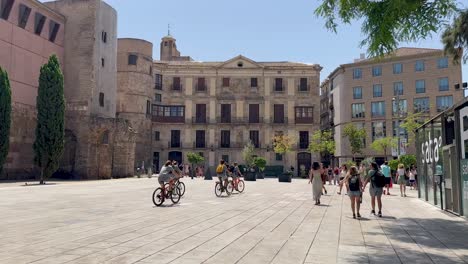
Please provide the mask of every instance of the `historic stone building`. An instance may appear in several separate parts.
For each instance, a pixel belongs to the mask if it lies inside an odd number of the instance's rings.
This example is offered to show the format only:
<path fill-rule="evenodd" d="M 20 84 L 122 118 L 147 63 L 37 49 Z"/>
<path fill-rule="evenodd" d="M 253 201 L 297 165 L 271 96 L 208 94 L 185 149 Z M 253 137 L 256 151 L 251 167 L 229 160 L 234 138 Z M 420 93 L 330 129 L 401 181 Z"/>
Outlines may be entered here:
<path fill-rule="evenodd" d="M 422 121 L 441 112 L 463 98 L 463 91 L 454 88 L 455 84 L 461 83 L 461 65 L 456 65 L 438 49 L 410 48 L 399 48 L 390 56 L 380 59 L 359 59 L 352 63 L 341 65 L 335 69 L 321 85 L 322 94 L 328 96 L 328 108 L 324 107 L 322 111 L 323 122 L 321 128 L 333 127 L 335 138 L 337 144 L 335 156 L 340 163 L 353 158 L 348 141 L 344 134 L 344 128 L 349 122 L 366 130 L 365 148 L 362 154 L 357 154 L 354 158 L 361 159 L 367 157 L 374 157 L 380 163 L 387 159 L 403 154 L 414 154 L 416 150 L 414 143 L 408 145 L 408 133 L 398 126 L 409 113 L 421 113 L 420 119 Z M 384 137 L 400 137 L 400 147 L 395 147 L 386 153 L 377 153 L 369 147 L 374 140 Z M 327 101 L 324 99 L 323 103 L 325 107 Z M 330 122 L 325 122 L 328 117 Z"/>

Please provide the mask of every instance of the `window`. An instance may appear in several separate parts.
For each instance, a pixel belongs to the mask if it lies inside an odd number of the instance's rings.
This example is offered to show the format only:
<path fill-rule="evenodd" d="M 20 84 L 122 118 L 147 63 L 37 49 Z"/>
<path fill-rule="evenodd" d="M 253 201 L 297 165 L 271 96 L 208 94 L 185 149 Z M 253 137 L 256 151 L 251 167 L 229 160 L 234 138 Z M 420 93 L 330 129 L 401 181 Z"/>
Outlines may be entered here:
<path fill-rule="evenodd" d="M 354 87 L 353 90 L 353 99 L 362 99 L 362 87 Z"/>
<path fill-rule="evenodd" d="M 103 58 L 101 58 L 101 66 L 104 67 L 105 65 L 105 59 Z"/>
<path fill-rule="evenodd" d="M 155 131 L 154 134 L 154 140 L 156 141 L 160 141 L 160 132 L 159 131 Z"/>
<path fill-rule="evenodd" d="M 298 124 L 312 124 L 314 120 L 313 115 L 313 107 L 295 107 L 295 122 Z"/>
<path fill-rule="evenodd" d="M 99 93 L 99 105 L 102 107 L 104 107 L 104 93 L 100 92 L 102 93 Z"/>
<path fill-rule="evenodd" d="M 468 129 L 468 116 L 463 116 L 463 131 L 467 131 Z"/>
<path fill-rule="evenodd" d="M 439 58 L 437 64 L 439 69 L 444 68 L 448 68 L 448 58 L 446 57 L 442 58 Z"/>
<path fill-rule="evenodd" d="M 128 65 L 137 65 L 138 56 L 133 54 L 130 54 L 128 57 Z"/>
<path fill-rule="evenodd" d="M 40 35 L 43 29 L 43 27 L 45 23 L 46 17 L 43 15 L 39 13 L 35 13 L 35 26 L 34 30 L 35 34 Z"/>
<path fill-rule="evenodd" d="M 181 148 L 180 133 L 181 135 L 180 130 L 171 130 L 171 136 L 170 147 L 173 148 Z"/>
<path fill-rule="evenodd" d="M 60 24 L 56 23 L 56 22 L 51 20 L 49 23 L 49 41 L 54 42 L 55 42 L 56 37 L 60 28 Z"/>
<path fill-rule="evenodd" d="M 416 80 L 416 93 L 425 93 L 425 80 Z"/>
<path fill-rule="evenodd" d="M 155 101 L 157 102 L 161 102 L 162 100 L 162 95 L 157 93 L 155 95 Z"/>
<path fill-rule="evenodd" d="M 231 123 L 231 104 L 221 104 L 221 123 Z"/>
<path fill-rule="evenodd" d="M 251 78 L 251 87 L 254 88 L 258 87 L 258 82 L 257 78 Z"/>
<path fill-rule="evenodd" d="M 365 118 L 365 104 L 363 103 L 359 103 L 355 104 L 352 104 L 352 118 Z"/>
<path fill-rule="evenodd" d="M 373 97 L 382 97 L 382 85 L 380 84 L 377 84 L 373 85 Z"/>
<path fill-rule="evenodd" d="M 168 106 L 158 105 L 154 105 L 153 109 L 152 110 L 154 116 L 159 117 L 173 117 L 171 118 L 178 117 L 184 117 L 185 115 L 185 106 Z"/>
<path fill-rule="evenodd" d="M 181 79 L 180 77 L 173 77 L 172 88 L 171 86 L 172 90 L 176 91 L 180 91 L 182 90 Z"/>
<path fill-rule="evenodd" d="M 102 41 L 105 43 L 107 43 L 107 32 L 103 31 L 102 30 L 101 37 Z"/>
<path fill-rule="evenodd" d="M 153 68 L 151 65 L 149 68 L 149 75 L 151 75 L 152 77 L 153 73 Z"/>
<path fill-rule="evenodd" d="M 353 69 L 353 79 L 361 79 L 362 77 L 362 69 L 360 68 L 355 68 L 357 69 Z"/>
<path fill-rule="evenodd" d="M 274 104 L 274 123 L 285 123 L 284 106 L 283 104 Z"/>
<path fill-rule="evenodd" d="M 151 114 L 151 101 L 147 100 L 146 110 L 146 114 L 149 115 Z"/>
<path fill-rule="evenodd" d="M 441 112 L 453 106 L 453 97 L 451 96 L 438 96 L 437 98 L 436 96 L 437 111 L 440 112 Z"/>
<path fill-rule="evenodd" d="M 399 107 L 397 104 L 397 100 L 393 100 L 392 103 L 392 113 L 394 117 L 402 117 L 406 116 L 408 112 L 407 105 L 407 100 L 405 99 L 400 99 L 399 102 Z"/>
<path fill-rule="evenodd" d="M 252 143 L 253 144 L 255 148 L 259 148 L 260 146 L 259 135 L 259 131 L 257 130 L 252 130 L 250 131 L 249 132 L 249 138 Z"/>
<path fill-rule="evenodd" d="M 299 131 L 299 148 L 302 149 L 307 149 L 309 145 L 309 131 Z"/>
<path fill-rule="evenodd" d="M 104 131 L 101 137 L 101 144 L 109 144 L 109 131 L 107 130 L 105 131 Z"/>
<path fill-rule="evenodd" d="M 283 83 L 283 79 L 281 78 L 275 78 L 275 82 L 274 91 L 277 92 L 282 92 L 284 90 Z"/>
<path fill-rule="evenodd" d="M 222 87 L 230 87 L 230 78 L 228 78 L 224 77 L 222 80 Z"/>
<path fill-rule="evenodd" d="M 449 89 L 449 82 L 447 77 L 443 78 L 439 78 L 438 82 L 439 84 L 439 91 L 448 91 Z"/>
<path fill-rule="evenodd" d="M 415 98 L 413 102 L 414 109 L 414 113 L 428 113 L 430 112 L 429 107 L 429 98 L 427 97 L 423 97 L 425 98 Z"/>
<path fill-rule="evenodd" d="M 208 90 L 207 89 L 205 82 L 205 78 L 201 77 L 197 79 L 196 90 L 196 91 L 200 92 Z"/>
<path fill-rule="evenodd" d="M 259 112 L 259 104 L 249 104 L 249 123 L 260 123 Z"/>
<path fill-rule="evenodd" d="M 393 64 L 393 73 L 396 74 L 401 74 L 403 71 L 403 65 L 400 63 L 397 63 Z"/>
<path fill-rule="evenodd" d="M 206 118 L 206 104 L 196 104 L 195 114 L 196 114 L 195 118 L 195 122 L 198 123 L 206 123 L 207 119 Z"/>
<path fill-rule="evenodd" d="M 223 148 L 230 148 L 230 130 L 221 130 L 221 143 L 220 147 Z"/>
<path fill-rule="evenodd" d="M 425 64 L 423 60 L 418 60 L 417 62 L 416 60 L 415 67 L 415 71 L 417 72 L 421 72 L 425 70 Z"/>
<path fill-rule="evenodd" d="M 31 8 L 28 7 L 28 6 L 21 4 L 19 6 L 19 13 L 18 22 L 18 26 L 24 29 L 26 26 L 31 12 Z"/>
<path fill-rule="evenodd" d="M 381 102 L 372 102 L 371 105 L 371 112 L 372 110 L 371 116 L 374 117 L 385 117 L 385 102 L 383 101 L 379 101 Z"/>
<path fill-rule="evenodd" d="M 393 132 L 392 133 L 393 137 L 398 137 L 402 138 L 407 139 L 408 135 L 407 130 L 403 128 L 400 125 L 404 122 L 401 120 L 394 120 L 396 121 L 392 121 L 392 128 Z"/>
<path fill-rule="evenodd" d="M 283 159 L 283 158 L 282 154 L 278 153 L 275 153 L 275 160 L 278 161 L 282 161 Z"/>
<path fill-rule="evenodd" d="M 379 76 L 383 75 L 382 74 L 382 66 L 373 66 L 372 69 L 372 74 L 374 77 Z"/>
<path fill-rule="evenodd" d="M 203 130 L 196 130 L 196 134 L 195 147 L 198 148 L 205 148 L 206 146 L 205 138 L 206 140 L 205 131 Z"/>
<path fill-rule="evenodd" d="M 394 82 L 394 96 L 401 95 L 403 95 L 403 88 L 404 90 L 403 83 L 401 82 Z"/>
<path fill-rule="evenodd" d="M 298 89 L 300 91 L 309 91 L 308 82 L 307 78 L 300 78 L 300 83 Z"/>
<path fill-rule="evenodd" d="M 383 138 L 386 137 L 386 126 L 385 122 L 381 121 L 383 122 L 372 122 L 372 141 L 374 141 L 377 139 Z"/>
<path fill-rule="evenodd" d="M 14 1 L 15 0 L 1 0 L 0 3 L 0 14 L 2 19 L 7 20 L 8 20 L 12 8 Z"/>

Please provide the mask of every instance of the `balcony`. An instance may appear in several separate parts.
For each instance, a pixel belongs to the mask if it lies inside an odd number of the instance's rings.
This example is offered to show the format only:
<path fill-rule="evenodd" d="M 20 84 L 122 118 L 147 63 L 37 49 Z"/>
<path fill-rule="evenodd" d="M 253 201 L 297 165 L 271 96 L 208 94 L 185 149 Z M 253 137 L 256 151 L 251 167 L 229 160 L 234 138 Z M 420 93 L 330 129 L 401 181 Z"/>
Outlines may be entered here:
<path fill-rule="evenodd" d="M 285 86 L 283 85 L 274 85 L 273 87 L 273 91 L 279 93 L 283 93 L 285 90 Z"/>
<path fill-rule="evenodd" d="M 314 122 L 314 121 L 313 117 L 296 117 L 295 119 L 295 123 L 298 124 L 313 124 Z"/>
<path fill-rule="evenodd" d="M 273 119 L 272 123 L 275 124 L 287 124 L 288 122 L 288 118 L 286 115 L 285 117 L 281 116 L 280 117 L 276 116 Z"/>
<path fill-rule="evenodd" d="M 310 85 L 298 85 L 297 87 L 299 92 L 309 92 L 310 90 Z"/>
<path fill-rule="evenodd" d="M 177 148 L 179 149 L 183 147 L 182 144 L 182 142 L 178 141 L 171 141 L 169 142 L 168 143 L 168 147 L 169 149 L 173 148 Z"/>
<path fill-rule="evenodd" d="M 208 119 L 204 116 L 199 116 L 197 117 L 192 117 L 192 124 L 206 124 L 208 123 Z"/>
<path fill-rule="evenodd" d="M 152 115 L 152 120 L 153 122 L 164 123 L 171 123 L 184 124 L 185 122 L 185 117 L 183 116 L 158 116 Z"/>
<path fill-rule="evenodd" d="M 197 142 L 193 142 L 193 148 L 196 149 L 206 149 L 207 147 L 207 145 L 205 141 L 195 141 Z"/>
<path fill-rule="evenodd" d="M 235 149 L 240 149 L 244 147 L 244 144 L 239 143 L 235 142 L 223 142 L 219 143 L 219 148 L 224 148 L 224 149 L 228 148 Z"/>
<path fill-rule="evenodd" d="M 207 85 L 205 84 L 198 84 L 198 82 L 195 86 L 195 92 L 206 92 L 207 90 Z"/>
<path fill-rule="evenodd" d="M 171 91 L 182 91 L 183 89 L 183 88 L 182 84 L 172 84 L 171 87 Z"/>
<path fill-rule="evenodd" d="M 264 122 L 263 117 L 249 117 L 248 120 L 247 120 L 249 124 L 259 124 Z"/>
<path fill-rule="evenodd" d="M 162 90 L 162 83 L 156 83 L 155 85 L 155 89 L 158 90 Z"/>

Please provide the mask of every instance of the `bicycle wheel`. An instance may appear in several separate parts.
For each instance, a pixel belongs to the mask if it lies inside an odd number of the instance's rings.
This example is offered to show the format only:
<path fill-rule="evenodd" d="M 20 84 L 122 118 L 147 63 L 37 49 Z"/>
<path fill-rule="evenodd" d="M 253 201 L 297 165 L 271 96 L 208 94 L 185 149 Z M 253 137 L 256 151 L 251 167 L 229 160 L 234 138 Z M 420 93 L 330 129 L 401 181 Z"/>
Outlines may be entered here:
<path fill-rule="evenodd" d="M 236 188 L 239 193 L 242 193 L 244 191 L 245 187 L 244 181 L 243 180 L 239 180 L 237 186 L 237 188 Z"/>
<path fill-rule="evenodd" d="M 215 186 L 215 194 L 218 198 L 219 197 L 223 194 L 222 193 L 221 185 L 218 181 Z"/>
<path fill-rule="evenodd" d="M 179 182 L 177 185 L 177 188 L 176 188 L 178 192 L 181 195 L 179 196 L 183 196 L 185 193 L 185 184 L 183 182 Z"/>
<path fill-rule="evenodd" d="M 153 193 L 152 199 L 155 206 L 161 206 L 163 204 L 164 200 L 164 198 L 162 194 L 162 190 L 161 188 L 157 188 Z"/>
<path fill-rule="evenodd" d="M 179 202 L 181 197 L 181 196 L 178 192 L 177 187 L 169 193 L 170 198 L 173 203 L 175 204 Z"/>
<path fill-rule="evenodd" d="M 234 189 L 234 185 L 232 181 L 228 181 L 228 183 L 226 188 L 226 192 L 229 196 L 230 195 L 233 193 Z"/>

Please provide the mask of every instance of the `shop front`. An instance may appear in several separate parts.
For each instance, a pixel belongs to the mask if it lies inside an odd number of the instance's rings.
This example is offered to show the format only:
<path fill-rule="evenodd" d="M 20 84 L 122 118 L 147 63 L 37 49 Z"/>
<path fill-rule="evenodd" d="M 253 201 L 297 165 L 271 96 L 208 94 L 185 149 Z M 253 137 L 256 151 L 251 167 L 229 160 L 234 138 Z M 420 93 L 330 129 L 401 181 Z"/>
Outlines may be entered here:
<path fill-rule="evenodd" d="M 468 215 L 468 100 L 464 101 L 441 113 L 430 120 L 417 129 L 416 137 L 417 157 L 418 177 L 419 197 L 424 200 L 442 209 L 461 215 Z"/>

